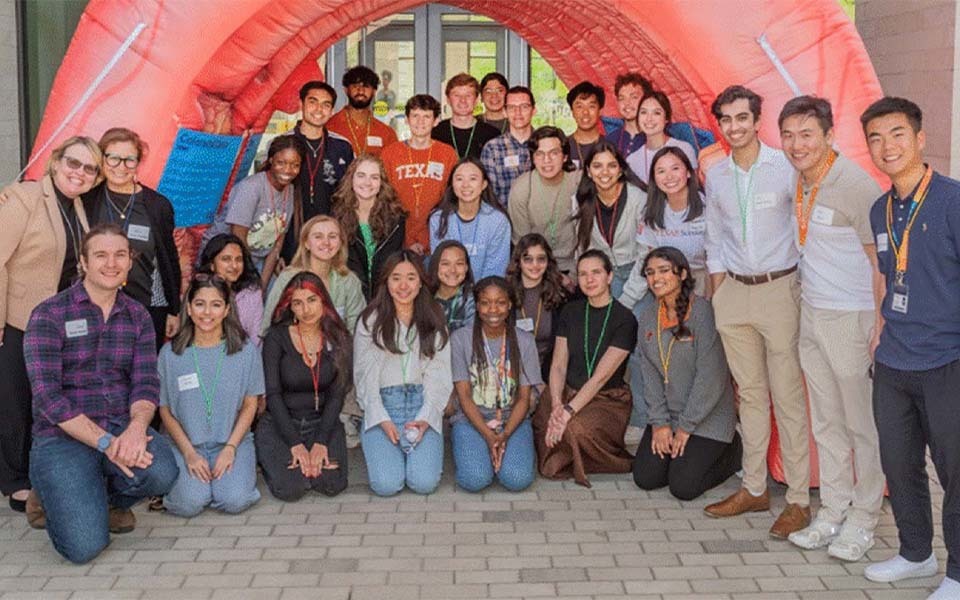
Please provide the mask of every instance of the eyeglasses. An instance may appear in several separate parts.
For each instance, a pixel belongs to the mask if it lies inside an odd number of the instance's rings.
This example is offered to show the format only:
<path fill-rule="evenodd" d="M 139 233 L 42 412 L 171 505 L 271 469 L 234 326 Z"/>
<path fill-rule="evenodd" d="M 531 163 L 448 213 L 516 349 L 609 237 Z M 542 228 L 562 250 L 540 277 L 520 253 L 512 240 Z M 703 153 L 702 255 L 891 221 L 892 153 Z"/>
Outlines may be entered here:
<path fill-rule="evenodd" d="M 123 163 L 128 168 L 132 169 L 137 167 L 139 163 L 139 158 L 135 156 L 128 156 L 124 157 L 116 154 L 104 154 L 105 163 L 109 166 L 116 167 Z"/>
<path fill-rule="evenodd" d="M 532 109 L 532 105 L 529 103 L 525 103 L 521 104 L 508 104 L 504 106 L 508 112 L 520 111 L 524 111 L 522 112 L 528 111 Z"/>
<path fill-rule="evenodd" d="M 220 276 L 215 274 L 201 273 L 195 273 L 193 276 L 193 283 L 208 283 L 222 284 L 227 285 L 227 282 Z"/>
<path fill-rule="evenodd" d="M 85 174 L 91 176 L 96 176 L 99 172 L 99 168 L 97 165 L 87 164 L 75 158 L 67 156 L 64 156 L 62 159 L 65 165 L 72 170 L 77 170 L 82 169 Z"/>
<path fill-rule="evenodd" d="M 563 155 L 563 151 L 559 149 L 552 149 L 554 150 L 546 151 L 538 150 L 534 152 L 533 157 L 535 159 L 542 160 L 546 158 L 553 160 L 558 158 Z"/>
<path fill-rule="evenodd" d="M 523 255 L 521 259 L 523 263 L 528 265 L 537 264 L 548 264 L 548 258 L 542 255 L 538 256 Z"/>

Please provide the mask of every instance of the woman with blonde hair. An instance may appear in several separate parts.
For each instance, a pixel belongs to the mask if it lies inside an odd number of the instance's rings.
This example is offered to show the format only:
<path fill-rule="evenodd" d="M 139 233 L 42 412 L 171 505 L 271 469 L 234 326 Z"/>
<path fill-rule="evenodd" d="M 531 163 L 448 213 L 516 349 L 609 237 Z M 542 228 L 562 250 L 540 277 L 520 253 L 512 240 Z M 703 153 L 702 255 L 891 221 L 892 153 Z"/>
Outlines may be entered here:
<path fill-rule="evenodd" d="M 38 181 L 16 182 L 5 188 L 0 194 L 4 199 L 0 204 L 0 297 L 0 376 L 0 406 L 4 415 L 0 422 L 0 492 L 8 496 L 11 508 L 23 513 L 30 486 L 28 460 L 31 443 L 32 397 L 23 354 L 24 332 L 31 313 L 38 304 L 70 286 L 78 274 L 81 238 L 90 225 L 80 197 L 102 180 L 102 153 L 95 140 L 87 137 L 71 137 L 51 152 L 43 178 Z"/>
<path fill-rule="evenodd" d="M 375 292 L 374 288 L 386 258 L 403 247 L 405 236 L 405 223 L 407 214 L 400 203 L 395 191 L 389 182 L 383 163 L 380 158 L 370 155 L 359 155 L 348 168 L 334 195 L 332 211 L 345 233 L 348 250 L 347 266 L 360 278 L 365 299 L 369 299 Z"/>

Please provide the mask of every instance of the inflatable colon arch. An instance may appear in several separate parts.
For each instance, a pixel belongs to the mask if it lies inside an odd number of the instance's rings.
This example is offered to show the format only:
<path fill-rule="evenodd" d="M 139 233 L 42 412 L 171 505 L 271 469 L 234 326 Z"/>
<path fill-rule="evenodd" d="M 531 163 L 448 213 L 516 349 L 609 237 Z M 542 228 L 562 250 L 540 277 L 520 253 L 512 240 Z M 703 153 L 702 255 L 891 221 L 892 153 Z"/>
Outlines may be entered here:
<path fill-rule="evenodd" d="M 56 78 L 39 132 L 29 178 L 40 174 L 45 154 L 61 140 L 73 134 L 100 135 L 106 128 L 121 125 L 138 131 L 152 147 L 151 158 L 141 167 L 140 178 L 149 185 L 157 184 L 178 127 L 232 134 L 261 131 L 275 110 L 297 111 L 297 89 L 304 82 L 321 76 L 315 61 L 332 44 L 366 23 L 425 4 L 422 0 L 329 0 L 317 4 L 294 0 L 231 0 L 228 8 L 220 1 L 92 0 L 85 11 Z M 547 10 L 541 1 L 488 2 L 481 0 L 450 0 L 448 4 L 487 15 L 523 36 L 549 62 L 567 86 L 588 78 L 611 90 L 617 73 L 638 70 L 671 96 L 676 121 L 688 121 L 699 127 L 717 131 L 708 107 L 718 92 L 734 82 L 746 85 L 764 97 L 761 136 L 769 145 L 779 145 L 775 119 L 781 105 L 795 94 L 758 41 L 762 35 L 800 91 L 825 97 L 834 103 L 837 147 L 876 175 L 868 156 L 857 116 L 882 92 L 855 27 L 835 0 L 677 2 L 652 4 L 623 0 L 554 0 Z M 65 127 L 59 127 L 139 22 L 147 26 Z M 609 101 L 605 114 L 615 114 L 615 104 Z"/>

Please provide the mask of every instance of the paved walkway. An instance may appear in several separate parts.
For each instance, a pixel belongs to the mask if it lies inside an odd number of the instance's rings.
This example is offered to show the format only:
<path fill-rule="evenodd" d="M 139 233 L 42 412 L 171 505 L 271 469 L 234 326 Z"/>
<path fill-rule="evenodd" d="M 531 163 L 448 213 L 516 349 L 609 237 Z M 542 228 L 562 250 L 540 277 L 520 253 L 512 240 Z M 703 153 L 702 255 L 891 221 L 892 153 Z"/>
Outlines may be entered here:
<path fill-rule="evenodd" d="M 827 557 L 824 551 L 803 551 L 769 537 L 767 531 L 784 503 L 782 486 L 773 486 L 773 512 L 716 521 L 703 516 L 701 507 L 737 489 L 736 477 L 694 502 L 678 502 L 665 491 L 639 491 L 627 476 L 593 476 L 593 489 L 539 479 L 527 492 L 515 494 L 498 489 L 475 495 L 455 489 L 448 459 L 442 488 L 427 498 L 406 492 L 389 500 L 373 497 L 364 483 L 356 483 L 334 500 L 314 495 L 289 505 L 267 497 L 243 515 L 231 516 L 208 512 L 190 520 L 146 511 L 143 505 L 137 508 L 138 526 L 133 533 L 114 537 L 111 545 L 93 564 L 73 566 L 56 556 L 44 532 L 29 530 L 23 517 L 3 508 L 0 517 L 0 598 L 98 599 L 292 599 L 351 600 L 574 598 L 604 600 L 633 598 L 902 600 L 923 599 L 939 582 L 946 560 L 936 511 L 938 537 L 934 543 L 942 568 L 938 577 L 889 585 L 871 583 L 861 576 L 865 562 L 850 565 Z M 886 505 L 871 559 L 889 558 L 897 547 L 896 528 Z M 351 451 L 351 481 L 366 482 L 360 451 Z"/>

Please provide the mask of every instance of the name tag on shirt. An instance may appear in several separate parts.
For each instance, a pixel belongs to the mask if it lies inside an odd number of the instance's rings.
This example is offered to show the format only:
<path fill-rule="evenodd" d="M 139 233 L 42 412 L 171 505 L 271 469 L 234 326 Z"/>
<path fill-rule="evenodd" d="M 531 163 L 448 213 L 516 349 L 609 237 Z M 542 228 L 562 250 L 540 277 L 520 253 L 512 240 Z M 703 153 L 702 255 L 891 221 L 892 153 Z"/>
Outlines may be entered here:
<path fill-rule="evenodd" d="M 520 163 L 520 159 L 519 155 L 509 155 L 504 157 L 503 162 L 503 167 L 519 167 Z"/>
<path fill-rule="evenodd" d="M 706 222 L 694 222 L 689 224 L 689 232 L 692 234 L 701 234 L 705 233 L 706 227 Z"/>
<path fill-rule="evenodd" d="M 444 170 L 444 164 L 440 162 L 434 161 L 430 161 L 427 166 L 427 177 L 432 179 L 439 180 L 443 180 Z"/>
<path fill-rule="evenodd" d="M 150 231 L 150 227 L 140 225 L 130 224 L 128 228 L 127 235 L 128 239 L 146 242 L 149 242 Z"/>
<path fill-rule="evenodd" d="M 200 388 L 199 379 L 197 373 L 193 373 L 180 376 L 177 379 L 178 390 L 182 392 L 188 390 Z"/>
<path fill-rule="evenodd" d="M 522 330 L 528 332 L 533 333 L 535 323 L 533 318 L 525 318 L 517 319 L 516 326 Z"/>
<path fill-rule="evenodd" d="M 759 210 L 772 208 L 776 206 L 778 197 L 776 193 L 765 192 L 767 193 L 758 193 L 753 196 L 753 202 L 754 208 L 759 209 Z"/>
<path fill-rule="evenodd" d="M 823 206 L 815 206 L 810 219 L 815 223 L 829 226 L 833 224 L 834 209 Z"/>
<path fill-rule="evenodd" d="M 367 136 L 367 146 L 371 146 L 382 147 L 383 143 L 381 136 Z"/>
<path fill-rule="evenodd" d="M 884 252 L 888 251 L 888 233 L 879 233 L 876 237 L 877 252 Z"/>
<path fill-rule="evenodd" d="M 67 338 L 73 338 L 86 336 L 89 333 L 86 319 L 78 319 L 65 322 L 65 333 Z"/>

